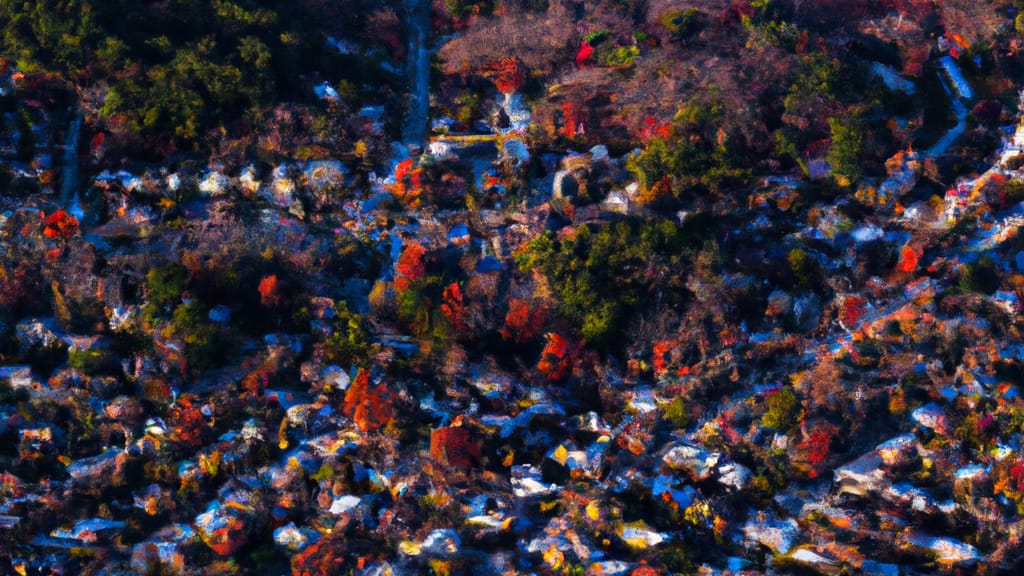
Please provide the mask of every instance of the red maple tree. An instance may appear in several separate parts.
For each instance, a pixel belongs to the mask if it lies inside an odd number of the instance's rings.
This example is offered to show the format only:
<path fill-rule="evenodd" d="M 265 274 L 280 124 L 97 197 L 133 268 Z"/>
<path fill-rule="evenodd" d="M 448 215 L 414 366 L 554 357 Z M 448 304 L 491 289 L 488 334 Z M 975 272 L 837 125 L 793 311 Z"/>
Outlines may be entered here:
<path fill-rule="evenodd" d="M 500 92 L 505 93 L 511 93 L 516 91 L 521 86 L 525 79 L 525 72 L 521 64 L 518 59 L 514 57 L 500 59 L 488 65 L 483 71 L 483 75 L 493 81 Z"/>
<path fill-rule="evenodd" d="M 593 55 L 594 49 L 588 41 L 584 40 L 581 44 L 575 60 L 578 67 L 580 68 L 584 68 L 588 59 Z"/>
<path fill-rule="evenodd" d="M 400 291 L 408 290 L 413 282 L 421 280 L 425 277 L 425 265 L 423 261 L 423 257 L 426 253 L 426 249 L 420 244 L 414 241 L 407 243 L 396 265 L 396 269 L 395 288 Z"/>
<path fill-rule="evenodd" d="M 389 391 L 382 383 L 371 387 L 368 370 L 360 369 L 348 390 L 344 400 L 343 413 L 352 420 L 360 428 L 365 431 L 375 431 L 386 426 L 394 420 L 393 400 Z"/>
<path fill-rule="evenodd" d="M 866 311 L 866 301 L 863 297 L 849 295 L 845 297 L 842 302 L 840 309 L 840 321 L 843 326 L 848 329 L 855 327 L 857 323 Z"/>
<path fill-rule="evenodd" d="M 458 331 L 465 331 L 470 328 L 466 320 L 469 311 L 463 302 L 463 298 L 460 287 L 457 283 L 452 283 L 443 291 L 443 298 L 444 302 L 441 306 L 442 311 L 446 317 L 455 327 Z"/>
<path fill-rule="evenodd" d="M 909 246 L 903 246 L 900 252 L 900 257 L 897 266 L 897 271 L 905 273 L 913 272 L 917 268 L 920 255 L 917 251 Z"/>
<path fill-rule="evenodd" d="M 672 350 L 673 344 L 671 341 L 664 340 L 654 343 L 653 350 L 652 362 L 654 369 L 654 373 L 656 377 L 660 377 L 666 373 L 668 368 L 667 366 L 666 355 Z"/>
<path fill-rule="evenodd" d="M 573 370 L 573 355 L 574 347 L 569 340 L 555 333 L 548 333 L 547 338 L 547 343 L 541 354 L 541 358 L 536 367 L 546 376 L 549 381 L 557 381 L 563 379 Z"/>
<path fill-rule="evenodd" d="M 501 330 L 501 334 L 504 339 L 510 339 L 517 343 L 524 343 L 533 339 L 540 331 L 543 326 L 545 313 L 543 307 L 532 305 L 528 301 L 521 299 L 512 299 L 509 303 L 509 310 L 505 318 L 505 326 Z"/>
<path fill-rule="evenodd" d="M 481 463 L 481 448 L 479 442 L 474 439 L 472 433 L 468 428 L 461 426 L 449 426 L 432 431 L 430 445 L 430 455 L 438 461 L 449 466 L 466 469 L 474 468 Z"/>
<path fill-rule="evenodd" d="M 261 303 L 266 306 L 271 307 L 277 307 L 282 303 L 283 297 L 280 292 L 280 286 L 276 274 L 272 274 L 263 277 L 258 286 L 258 291 L 261 297 Z"/>
<path fill-rule="evenodd" d="M 79 221 L 65 210 L 60 209 L 45 219 L 43 233 L 46 238 L 56 238 L 69 239 L 79 233 Z"/>

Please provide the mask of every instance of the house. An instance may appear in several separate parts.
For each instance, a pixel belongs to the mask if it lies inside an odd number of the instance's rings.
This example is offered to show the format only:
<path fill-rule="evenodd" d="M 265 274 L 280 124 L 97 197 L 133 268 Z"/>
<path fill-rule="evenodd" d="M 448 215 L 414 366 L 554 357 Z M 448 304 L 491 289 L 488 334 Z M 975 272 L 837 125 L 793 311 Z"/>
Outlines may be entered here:
<path fill-rule="evenodd" d="M 963 184 L 959 184 L 956 188 L 948 190 L 945 194 L 945 211 L 947 218 L 953 219 L 959 217 L 968 208 L 968 201 L 970 194 L 970 188 Z"/>
<path fill-rule="evenodd" d="M 329 82 L 326 81 L 314 87 L 314 92 L 319 99 L 337 103 L 341 103 L 341 98 L 338 92 L 331 86 Z"/>
<path fill-rule="evenodd" d="M 447 235 L 449 243 L 456 245 L 463 245 L 469 242 L 470 238 L 470 234 L 467 225 L 463 222 L 458 222 L 450 230 Z"/>
<path fill-rule="evenodd" d="M 611 190 L 601 205 L 602 208 L 608 211 L 624 214 L 628 214 L 635 202 L 626 192 L 617 190 Z"/>

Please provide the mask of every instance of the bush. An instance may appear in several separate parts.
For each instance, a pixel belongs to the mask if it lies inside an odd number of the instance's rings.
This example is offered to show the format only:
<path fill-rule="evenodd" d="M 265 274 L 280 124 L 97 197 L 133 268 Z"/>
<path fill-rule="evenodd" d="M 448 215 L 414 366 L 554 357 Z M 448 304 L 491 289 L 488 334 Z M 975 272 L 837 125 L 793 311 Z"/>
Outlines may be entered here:
<path fill-rule="evenodd" d="M 960 271 L 959 286 L 960 290 L 966 293 L 980 293 L 990 295 L 999 289 L 1000 282 L 999 272 L 995 262 L 988 256 L 983 256 L 976 263 L 963 265 Z"/>
<path fill-rule="evenodd" d="M 801 248 L 794 248 L 789 253 L 787 259 L 797 286 L 806 289 L 814 288 L 818 282 L 821 274 L 820 268 L 817 262 Z"/>
<path fill-rule="evenodd" d="M 207 319 L 207 313 L 194 303 L 179 305 L 174 311 L 168 330 L 185 343 L 185 350 L 184 355 L 190 368 L 194 370 L 202 371 L 212 367 L 222 360 L 226 354 L 227 335 Z"/>
<path fill-rule="evenodd" d="M 785 387 L 767 397 L 767 410 L 761 419 L 763 425 L 781 432 L 787 432 L 796 425 L 800 410 L 799 399 L 790 387 Z"/>
<path fill-rule="evenodd" d="M 150 269 L 146 276 L 145 288 L 148 302 L 143 309 L 144 318 L 151 322 L 158 317 L 164 317 L 171 312 L 181 302 L 181 298 L 187 287 L 188 275 L 186 270 L 182 265 L 173 264 L 168 266 Z"/>
<path fill-rule="evenodd" d="M 665 14 L 660 20 L 661 25 L 668 31 L 670 41 L 675 42 L 683 42 L 699 33 L 704 28 L 706 23 L 701 12 L 696 7 L 690 7 L 683 9 L 674 9 Z"/>
<path fill-rule="evenodd" d="M 844 186 L 850 185 L 858 180 L 862 176 L 862 171 L 859 158 L 862 144 L 862 130 L 857 120 L 852 118 L 829 118 L 829 124 L 832 143 L 826 158 L 831 167 L 838 183 Z"/>
<path fill-rule="evenodd" d="M 602 65 L 613 67 L 623 66 L 629 67 L 640 54 L 639 48 L 635 46 L 629 46 L 627 47 L 618 47 L 607 52 L 600 61 Z"/>
<path fill-rule="evenodd" d="M 667 405 L 664 411 L 663 416 L 665 420 L 671 423 L 678 428 L 685 428 L 689 422 L 689 415 L 686 404 L 683 398 L 677 397 Z"/>
<path fill-rule="evenodd" d="M 611 344 L 610 337 L 621 327 L 637 304 L 645 297 L 664 291 L 663 297 L 671 297 L 671 292 L 682 287 L 670 276 L 647 279 L 637 272 L 658 262 L 670 269 L 679 269 L 683 232 L 672 222 L 667 220 L 656 223 L 624 223 L 596 226 L 593 231 L 587 226 L 579 227 L 574 238 L 557 239 L 549 232 L 532 240 L 523 252 L 515 257 L 520 271 L 527 274 L 537 269 L 548 278 L 558 298 L 558 310 L 587 343 L 605 351 Z"/>
<path fill-rule="evenodd" d="M 68 353 L 68 366 L 73 369 L 89 374 L 94 374 L 117 366 L 114 357 L 109 351 L 101 349 L 90 349 L 86 350 L 70 349 Z"/>
<path fill-rule="evenodd" d="M 331 335 L 324 341 L 324 356 L 330 362 L 345 366 L 354 362 L 366 361 L 369 354 L 369 346 L 362 323 L 362 318 L 359 314 L 350 312 L 346 303 L 342 301 L 335 306 L 336 317 L 334 321 L 334 329 Z"/>

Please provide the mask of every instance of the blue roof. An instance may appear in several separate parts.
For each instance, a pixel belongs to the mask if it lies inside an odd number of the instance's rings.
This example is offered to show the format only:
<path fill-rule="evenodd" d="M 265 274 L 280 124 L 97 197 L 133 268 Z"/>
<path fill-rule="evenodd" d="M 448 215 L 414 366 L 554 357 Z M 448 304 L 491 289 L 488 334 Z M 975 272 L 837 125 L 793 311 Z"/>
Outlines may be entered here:
<path fill-rule="evenodd" d="M 469 232 L 468 228 L 466 224 L 461 222 L 454 225 L 451 229 L 448 234 L 448 239 L 451 241 L 463 238 L 469 237 Z"/>
<path fill-rule="evenodd" d="M 476 272 L 496 272 L 502 270 L 502 264 L 495 256 L 483 256 L 478 262 L 476 268 Z"/>

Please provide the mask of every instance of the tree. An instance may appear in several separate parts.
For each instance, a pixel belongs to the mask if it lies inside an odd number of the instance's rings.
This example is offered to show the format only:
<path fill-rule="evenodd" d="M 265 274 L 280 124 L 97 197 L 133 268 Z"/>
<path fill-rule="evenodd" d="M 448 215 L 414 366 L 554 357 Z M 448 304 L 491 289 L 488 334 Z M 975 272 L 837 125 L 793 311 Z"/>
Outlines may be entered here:
<path fill-rule="evenodd" d="M 673 222 L 667 220 L 656 223 L 623 223 L 593 227 L 581 226 L 575 230 L 575 235 L 556 240 L 549 232 L 532 240 L 524 251 L 515 257 L 520 272 L 540 271 L 548 280 L 557 297 L 556 309 L 588 344 L 607 351 L 613 344 L 611 337 L 621 327 L 645 296 L 661 293 L 663 297 L 672 298 L 681 287 L 669 285 L 672 276 L 649 276 L 641 272 L 656 265 L 680 266 L 683 234 Z"/>
<path fill-rule="evenodd" d="M 19 108 L 16 118 L 16 125 L 18 132 L 18 137 L 16 155 L 16 159 L 20 162 L 29 162 L 33 159 L 35 152 L 35 138 L 32 129 L 32 121 L 26 108 Z"/>
<path fill-rule="evenodd" d="M 272 274 L 263 277 L 259 283 L 258 290 L 263 305 L 269 307 L 279 307 L 283 301 L 283 297 L 281 293 L 279 281 L 276 274 Z"/>
<path fill-rule="evenodd" d="M 371 385 L 369 372 L 364 369 L 360 369 L 346 393 L 344 402 L 343 413 L 365 432 L 373 432 L 379 430 L 392 422 L 394 418 L 393 402 L 390 392 L 383 384 Z"/>
<path fill-rule="evenodd" d="M 831 146 L 826 158 L 832 169 L 838 183 L 843 186 L 848 186 L 857 181 L 862 175 L 859 157 L 861 152 L 862 140 L 862 129 L 857 118 L 848 116 L 842 118 L 834 117 L 829 119 L 829 124 L 831 135 Z"/>

